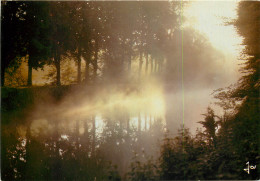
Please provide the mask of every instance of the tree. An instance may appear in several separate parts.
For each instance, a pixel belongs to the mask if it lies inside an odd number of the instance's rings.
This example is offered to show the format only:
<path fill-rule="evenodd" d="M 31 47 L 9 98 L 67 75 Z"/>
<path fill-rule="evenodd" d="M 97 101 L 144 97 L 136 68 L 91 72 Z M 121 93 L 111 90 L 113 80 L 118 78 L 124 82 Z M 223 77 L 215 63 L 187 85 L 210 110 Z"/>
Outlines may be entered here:
<path fill-rule="evenodd" d="M 6 2 L 2 1 L 1 4 L 2 15 L 1 18 L 1 49 L 1 85 L 4 86 L 5 84 L 5 72 L 8 67 L 12 67 L 16 69 L 20 66 L 21 62 L 21 57 L 25 56 L 26 55 L 25 46 L 21 32 L 22 32 L 22 26 L 21 26 L 24 20 L 23 16 L 24 16 L 22 8 L 24 7 L 23 2 Z"/>
<path fill-rule="evenodd" d="M 205 129 L 205 134 L 207 135 L 209 144 L 210 146 L 214 146 L 215 148 L 216 144 L 216 132 L 217 126 L 218 128 L 217 121 L 215 119 L 216 115 L 215 115 L 213 110 L 209 107 L 207 109 L 207 113 L 202 115 L 206 116 L 204 121 L 201 121 L 198 123 L 202 124 Z"/>
<path fill-rule="evenodd" d="M 70 13 L 70 20 L 69 18 L 70 26 L 70 36 L 71 40 L 73 43 L 72 48 L 70 51 L 71 53 L 75 58 L 77 62 L 77 73 L 78 71 L 77 77 L 78 83 L 80 83 L 82 78 L 81 73 L 81 59 L 84 58 L 86 62 L 86 66 L 86 67 L 89 66 L 90 57 L 89 56 L 91 52 L 91 48 L 90 46 L 92 35 L 92 28 L 93 24 L 91 24 L 93 16 L 91 14 L 93 10 L 91 9 L 92 7 L 90 2 L 70 2 L 69 5 L 71 9 L 69 13 Z M 89 68 L 86 68 L 86 71 L 87 72 Z M 87 76 L 88 78 L 88 75 L 86 75 L 85 80 Z"/>
<path fill-rule="evenodd" d="M 242 99 L 246 97 L 259 97 L 259 69 L 260 49 L 259 40 L 260 42 L 260 37 L 259 35 L 260 31 L 258 27 L 260 23 L 259 17 L 260 15 L 259 11 L 260 5 L 258 2 L 240 2 L 238 10 L 238 18 L 233 23 L 237 29 L 238 33 L 244 38 L 243 43 L 245 46 L 243 54 L 246 60 L 242 69 L 244 76 L 241 78 L 236 91 L 233 96 L 239 97 Z"/>
<path fill-rule="evenodd" d="M 70 36 L 70 21 L 68 21 L 69 17 L 68 11 L 69 12 L 70 11 L 70 7 L 68 6 L 67 2 L 50 2 L 49 18 L 50 24 L 50 32 L 49 37 L 51 46 L 50 59 L 51 59 L 53 64 L 55 65 L 57 73 L 56 78 L 56 84 L 57 86 L 61 85 L 61 79 L 60 75 L 61 75 L 60 63 L 63 55 L 65 56 L 68 51 L 71 47 Z"/>
<path fill-rule="evenodd" d="M 232 137 L 231 142 L 234 147 L 233 149 L 237 156 L 237 165 L 242 165 L 244 165 L 247 161 L 258 166 L 259 168 L 260 160 L 258 155 L 259 151 L 259 139 L 260 135 L 258 130 L 260 129 L 259 118 L 259 63 L 260 47 L 259 43 L 260 39 L 259 33 L 260 15 L 260 4 L 257 2 L 246 2 L 244 1 L 239 3 L 238 10 L 238 18 L 230 24 L 235 26 L 239 34 L 244 38 L 243 43 L 245 46 L 244 51 L 241 53 L 245 61 L 241 71 L 243 75 L 234 87 L 228 90 L 220 90 L 216 96 L 223 102 L 235 102 L 237 105 L 233 109 L 233 114 L 227 122 L 232 126 Z M 239 173 L 239 177 L 243 179 L 256 179 L 260 172 L 253 171 L 250 175 L 241 173 Z M 243 169 L 243 166 L 241 166 L 237 169 Z"/>
<path fill-rule="evenodd" d="M 29 57 L 28 58 L 28 78 L 27 85 L 30 86 L 32 85 L 32 69 L 42 68 L 49 56 L 50 50 L 50 43 L 48 37 L 49 33 L 48 4 L 47 2 L 26 2 L 24 6 L 25 6 L 24 12 L 25 14 L 23 24 L 23 29 L 22 34 L 25 45 L 26 51 Z"/>
<path fill-rule="evenodd" d="M 13 67 L 12 68 L 11 66 L 7 68 L 5 72 L 6 76 L 5 74 L 5 86 L 10 87 L 18 87 L 25 86 L 27 82 L 27 77 L 25 73 L 24 71 L 23 73 L 23 69 L 21 65 L 19 68 Z M 22 58 L 21 61 L 24 62 L 26 61 Z"/>

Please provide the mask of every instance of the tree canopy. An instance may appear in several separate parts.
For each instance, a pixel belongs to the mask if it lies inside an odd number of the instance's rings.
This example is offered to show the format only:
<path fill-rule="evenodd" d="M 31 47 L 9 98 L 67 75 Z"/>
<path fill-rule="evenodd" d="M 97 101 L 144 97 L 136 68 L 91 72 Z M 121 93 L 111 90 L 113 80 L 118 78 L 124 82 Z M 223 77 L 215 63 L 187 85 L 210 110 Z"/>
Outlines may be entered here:
<path fill-rule="evenodd" d="M 162 62 L 165 58 L 164 53 L 165 44 L 169 41 L 168 36 L 169 31 L 174 32 L 178 27 L 178 13 L 179 3 L 167 2 L 155 2 L 153 3 L 143 2 L 42 2 L 4 2 L 3 5 L 3 45 L 8 44 L 4 48 L 13 47 L 4 52 L 13 51 L 11 58 L 9 53 L 3 54 L 3 76 L 7 67 L 12 66 L 9 62 L 20 62 L 15 57 L 28 55 L 28 85 L 32 85 L 32 69 L 42 68 L 46 64 L 53 64 L 56 68 L 56 84 L 61 85 L 60 68 L 61 60 L 65 57 L 69 56 L 77 62 L 78 72 L 77 78 L 79 84 L 83 79 L 90 80 L 90 74 L 92 74 L 92 80 L 103 79 L 109 80 L 116 79 L 116 73 L 122 74 L 125 70 L 130 70 L 132 60 L 140 56 L 139 70 L 143 72 L 143 58 L 146 58 L 146 63 L 145 72 L 147 73 L 149 63 L 157 72 L 162 66 Z M 85 60 L 86 64 L 85 71 L 85 77 L 81 77 L 81 60 Z M 12 37 L 12 41 L 7 41 L 7 37 Z M 16 32 L 7 31 L 11 29 Z M 113 68 L 117 65 L 117 69 Z"/>

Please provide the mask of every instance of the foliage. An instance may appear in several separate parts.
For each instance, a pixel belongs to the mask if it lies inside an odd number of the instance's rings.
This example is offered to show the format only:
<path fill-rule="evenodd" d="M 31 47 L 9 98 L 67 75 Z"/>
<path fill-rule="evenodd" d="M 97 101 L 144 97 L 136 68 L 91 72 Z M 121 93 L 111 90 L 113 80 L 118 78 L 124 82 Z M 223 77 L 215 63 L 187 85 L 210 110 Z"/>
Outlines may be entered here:
<path fill-rule="evenodd" d="M 23 71 L 21 67 L 20 67 L 16 69 L 14 67 L 10 67 L 6 69 L 5 81 L 5 85 L 9 87 L 20 87 L 25 86 L 27 82 L 26 81 L 26 76 L 25 76 Z"/>
<path fill-rule="evenodd" d="M 76 82 L 75 74 L 76 76 L 76 74 L 74 62 L 71 61 L 70 56 L 66 56 L 68 57 L 62 57 L 63 61 L 62 59 L 60 66 L 61 76 L 61 84 L 64 85 L 69 85 L 77 83 Z M 46 84 L 55 85 L 56 83 L 57 78 L 56 75 L 56 69 L 54 65 L 52 65 L 48 67 L 48 74 L 43 78 L 46 80 Z"/>
<path fill-rule="evenodd" d="M 15 66 L 10 62 L 16 63 L 16 67 L 20 65 L 17 57 L 29 55 L 28 64 L 29 68 L 28 75 L 28 85 L 31 85 L 32 73 L 32 69 L 42 68 L 46 64 L 51 64 L 55 65 L 57 73 L 56 77 L 57 81 L 56 84 L 60 86 L 60 62 L 63 56 L 70 54 L 70 58 L 76 60 L 78 67 L 78 83 L 82 81 L 81 74 L 81 60 L 85 60 L 86 64 L 85 71 L 85 80 L 87 81 L 91 79 L 95 81 L 98 76 L 103 80 L 112 80 L 118 77 L 125 77 L 124 70 L 131 70 L 131 62 L 140 54 L 141 57 L 146 56 L 146 66 L 145 70 L 147 74 L 148 64 L 154 64 L 154 68 L 155 72 L 161 70 L 164 57 L 163 52 L 164 46 L 168 40 L 168 29 L 178 29 L 179 24 L 177 20 L 177 11 L 179 7 L 179 3 L 167 2 L 155 2 L 153 3 L 143 2 L 42 2 L 4 2 L 2 19 L 3 21 L 3 47 L 8 50 L 3 52 L 14 51 L 9 54 L 4 54 L 4 64 L 2 74 L 4 77 L 5 69 L 11 66 Z M 139 68 L 142 72 L 142 62 Z M 116 76 L 119 71 L 122 76 Z M 89 70 L 90 66 L 92 66 L 93 70 Z M 105 53 L 106 56 L 99 56 Z M 11 29 L 15 31 L 7 32 Z M 8 57 L 11 53 L 13 57 Z M 6 41 L 11 38 L 12 41 Z"/>
<path fill-rule="evenodd" d="M 215 115 L 213 110 L 209 107 L 208 106 L 207 113 L 208 114 L 203 114 L 205 117 L 205 121 L 201 121 L 198 123 L 202 124 L 205 129 L 205 133 L 208 139 L 209 144 L 212 146 L 216 146 L 216 130 L 218 126 L 216 121 L 215 120 L 216 115 Z"/>
<path fill-rule="evenodd" d="M 138 160 L 138 154 L 135 153 L 134 157 L 132 160 L 131 166 L 130 167 L 130 171 L 126 174 L 128 175 L 127 180 L 137 181 L 148 180 L 158 180 L 158 170 L 157 166 L 154 162 L 153 157 L 149 158 L 146 158 L 146 161 L 144 162 Z M 143 154 L 145 154 L 144 152 Z"/>
<path fill-rule="evenodd" d="M 1 10 L 2 14 L 1 19 L 1 41 L 2 48 L 1 55 L 1 85 L 4 86 L 5 76 L 5 72 L 8 67 L 13 67 L 16 69 L 18 68 L 21 62 L 20 63 L 20 58 L 26 54 L 24 46 L 26 46 L 25 45 L 22 38 L 23 38 L 20 32 L 22 31 L 22 20 L 21 22 L 22 17 L 20 17 L 20 7 L 21 7 L 23 3 L 21 2 L 6 2 L 2 1 L 1 4 Z"/>
<path fill-rule="evenodd" d="M 216 96 L 218 98 L 223 102 L 233 101 L 237 104 L 233 109 L 233 114 L 225 121 L 224 125 L 229 125 L 229 130 L 232 129 L 231 134 L 232 136 L 230 141 L 233 146 L 232 152 L 236 154 L 239 165 L 247 162 L 248 161 L 258 166 L 260 165 L 259 154 L 259 112 L 259 51 L 259 28 L 256 26 L 259 24 L 260 10 L 260 4 L 257 2 L 243 2 L 245 1 L 239 3 L 238 10 L 238 18 L 233 22 L 239 34 L 244 38 L 243 43 L 245 46 L 244 50 L 242 54 L 245 58 L 244 66 L 242 67 L 241 71 L 243 75 L 236 85 L 228 90 L 220 90 Z M 259 172 L 258 173 L 254 172 L 250 174 L 250 178 L 254 179 L 258 178 Z M 241 173 L 239 176 L 244 179 L 249 176 Z"/>

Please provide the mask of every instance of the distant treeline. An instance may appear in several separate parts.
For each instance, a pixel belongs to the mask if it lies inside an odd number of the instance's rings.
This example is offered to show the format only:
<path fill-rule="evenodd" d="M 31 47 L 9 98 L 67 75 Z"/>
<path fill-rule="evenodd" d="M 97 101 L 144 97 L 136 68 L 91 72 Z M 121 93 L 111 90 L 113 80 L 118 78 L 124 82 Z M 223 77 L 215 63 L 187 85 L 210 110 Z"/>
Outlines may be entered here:
<path fill-rule="evenodd" d="M 151 77 L 162 78 L 166 81 L 175 82 L 181 79 L 181 50 L 182 44 L 186 51 L 184 59 L 185 77 L 185 82 L 195 82 L 197 76 L 208 77 L 208 82 L 213 82 L 212 76 L 217 74 L 218 65 L 215 57 L 222 59 L 220 53 L 216 51 L 203 35 L 188 27 L 180 27 L 184 21 L 181 17 L 182 8 L 186 3 L 181 6 L 181 2 L 172 1 L 166 2 L 97 2 L 93 1 L 87 2 L 60 2 L 4 1 L 0 3 L 2 10 L 1 23 L 2 27 L 1 36 L 2 51 L 1 58 L 1 85 L 10 87 L 31 86 L 33 82 L 33 71 L 42 69 L 48 72 L 45 78 L 47 84 L 57 85 L 66 84 L 84 84 L 100 82 L 122 83 L 139 82 Z M 194 69 L 198 71 L 199 75 L 194 76 Z M 181 41 L 182 33 L 186 41 Z"/>
<path fill-rule="evenodd" d="M 26 57 L 28 64 L 28 75 L 27 86 L 32 85 L 32 69 L 36 70 L 44 67 L 44 65 L 54 65 L 56 69 L 56 75 L 52 75 L 56 80 L 57 85 L 61 85 L 61 62 L 68 57 L 77 63 L 77 82 L 87 81 L 95 81 L 99 75 L 105 74 L 108 79 L 123 77 L 130 71 L 132 60 L 139 58 L 139 75 L 143 70 L 146 74 L 149 68 L 149 72 L 158 72 L 162 70 L 162 64 L 169 54 L 169 49 L 173 48 L 172 38 L 180 26 L 180 3 L 176 2 L 92 2 L 33 2 L 15 1 L 17 2 L 1 1 L 2 9 L 2 67 L 1 65 L 2 86 L 5 86 L 5 73 L 12 73 L 21 65 L 22 57 Z M 85 73 L 81 76 L 81 64 L 82 59 L 85 63 Z M 143 63 L 144 59 L 146 61 L 144 70 Z"/>

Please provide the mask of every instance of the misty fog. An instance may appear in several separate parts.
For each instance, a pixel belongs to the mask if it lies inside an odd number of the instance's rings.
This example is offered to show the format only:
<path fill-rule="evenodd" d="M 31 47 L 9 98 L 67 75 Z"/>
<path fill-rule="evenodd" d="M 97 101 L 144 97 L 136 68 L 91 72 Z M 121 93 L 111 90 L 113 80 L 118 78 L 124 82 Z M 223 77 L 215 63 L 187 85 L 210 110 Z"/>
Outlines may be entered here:
<path fill-rule="evenodd" d="M 3 26 L 18 28 L 12 32 L 4 29 L 4 39 L 2 87 L 2 133 L 6 141 L 5 158 L 15 158 L 8 161 L 11 170 L 11 175 L 6 174 L 6 178 L 28 179 L 74 179 L 101 180 L 107 178 L 129 180 L 134 177 L 135 169 L 141 169 L 143 164 L 147 163 L 147 174 L 156 175 L 149 166 L 152 163 L 157 164 L 157 160 L 163 159 L 162 152 L 170 136 L 179 147 L 173 148 L 177 152 L 184 139 L 197 138 L 202 131 L 209 129 L 200 123 L 208 118 L 207 112 L 215 119 L 210 107 L 214 108 L 216 113 L 224 114 L 222 109 L 215 105 L 214 90 L 226 87 L 238 80 L 237 65 L 232 65 L 229 54 L 215 47 L 206 35 L 185 23 L 191 21 L 183 16 L 183 10 L 190 3 L 174 2 L 21 2 L 14 3 L 4 2 Z M 202 144 L 214 145 L 215 128 L 214 135 Z M 16 36 L 10 42 L 6 41 L 12 36 Z M 186 134 L 197 135 L 184 137 Z M 10 43 L 14 48 L 8 49 Z M 70 176 L 77 172 L 75 177 Z"/>

